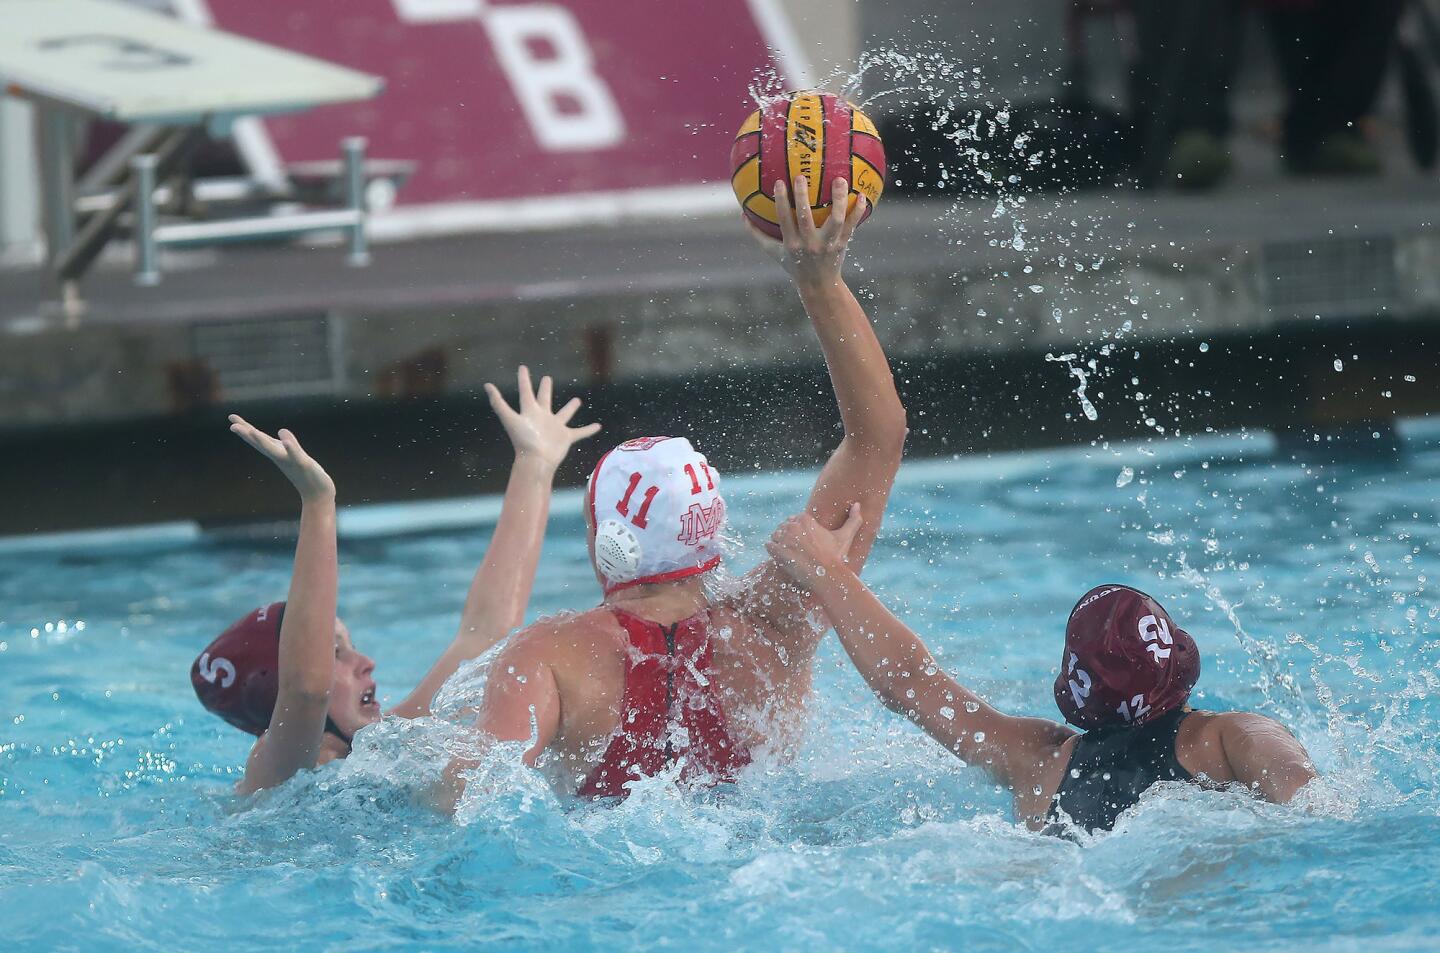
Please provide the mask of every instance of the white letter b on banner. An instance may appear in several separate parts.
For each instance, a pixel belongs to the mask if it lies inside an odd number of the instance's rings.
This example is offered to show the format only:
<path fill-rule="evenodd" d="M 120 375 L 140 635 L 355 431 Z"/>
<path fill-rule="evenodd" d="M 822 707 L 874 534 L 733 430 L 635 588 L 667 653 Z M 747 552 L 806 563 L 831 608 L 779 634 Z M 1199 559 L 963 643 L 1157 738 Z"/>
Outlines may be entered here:
<path fill-rule="evenodd" d="M 577 21 L 567 9 L 553 4 L 530 4 L 488 7 L 482 17 L 498 59 L 542 148 L 553 151 L 589 150 L 617 145 L 624 136 L 624 123 L 609 89 L 594 71 L 591 52 Z"/>

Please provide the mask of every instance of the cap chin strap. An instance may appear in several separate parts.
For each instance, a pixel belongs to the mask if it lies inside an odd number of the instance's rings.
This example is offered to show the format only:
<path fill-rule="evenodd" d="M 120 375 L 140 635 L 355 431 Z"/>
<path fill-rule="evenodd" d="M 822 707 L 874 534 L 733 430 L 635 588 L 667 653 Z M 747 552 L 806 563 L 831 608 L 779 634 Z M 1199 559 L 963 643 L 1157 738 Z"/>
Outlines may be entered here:
<path fill-rule="evenodd" d="M 325 728 L 325 732 L 333 735 L 344 743 L 348 752 L 352 747 L 352 736 L 345 733 L 336 724 L 327 713 Z"/>

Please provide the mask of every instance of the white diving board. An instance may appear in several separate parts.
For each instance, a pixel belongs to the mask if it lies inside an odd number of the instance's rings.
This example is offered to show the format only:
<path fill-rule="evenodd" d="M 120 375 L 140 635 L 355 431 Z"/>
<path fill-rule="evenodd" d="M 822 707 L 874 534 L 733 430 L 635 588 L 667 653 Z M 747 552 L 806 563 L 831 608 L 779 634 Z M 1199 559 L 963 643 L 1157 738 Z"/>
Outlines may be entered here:
<path fill-rule="evenodd" d="M 48 101 L 121 123 L 191 124 L 205 117 L 269 114 L 370 98 L 384 87 L 381 78 L 234 35 L 197 26 L 113 0 L 0 0 L 0 80 L 11 95 Z"/>
<path fill-rule="evenodd" d="M 41 172 L 49 263 L 60 284 L 67 315 L 78 311 L 77 281 L 131 210 L 130 227 L 136 241 L 136 281 L 145 285 L 159 281 L 158 250 L 164 246 L 232 241 L 338 230 L 349 235 L 349 263 L 367 263 L 364 140 L 345 140 L 339 176 L 344 208 L 192 223 L 162 221 L 156 195 L 170 175 L 183 175 L 186 154 L 206 133 L 228 135 L 236 119 L 369 99 L 385 86 L 382 78 L 113 0 L 0 0 L 0 92 L 35 102 L 41 116 Z M 75 165 L 77 116 L 129 125 L 131 132 L 91 169 L 81 187 L 100 191 L 78 207 Z"/>

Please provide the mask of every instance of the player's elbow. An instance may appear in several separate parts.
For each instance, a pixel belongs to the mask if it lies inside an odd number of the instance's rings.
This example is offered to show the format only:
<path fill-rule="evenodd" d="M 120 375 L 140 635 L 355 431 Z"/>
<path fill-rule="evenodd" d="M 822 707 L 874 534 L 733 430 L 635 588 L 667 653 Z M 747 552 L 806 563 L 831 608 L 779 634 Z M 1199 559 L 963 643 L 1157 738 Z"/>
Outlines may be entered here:
<path fill-rule="evenodd" d="M 871 684 L 872 692 L 885 708 L 894 713 L 909 718 L 913 716 L 914 710 L 914 699 L 904 697 L 904 690 L 898 685 L 891 682 L 883 682 L 879 684 Z"/>
<path fill-rule="evenodd" d="M 897 715 L 908 716 L 909 712 L 899 699 L 884 691 L 876 691 L 875 694 L 877 698 L 887 710 Z"/>
<path fill-rule="evenodd" d="M 862 425 L 847 433 L 847 438 L 865 450 L 868 456 L 892 457 L 898 467 L 908 433 L 908 419 L 905 409 L 897 400 L 892 407 L 878 409 L 868 416 Z"/>

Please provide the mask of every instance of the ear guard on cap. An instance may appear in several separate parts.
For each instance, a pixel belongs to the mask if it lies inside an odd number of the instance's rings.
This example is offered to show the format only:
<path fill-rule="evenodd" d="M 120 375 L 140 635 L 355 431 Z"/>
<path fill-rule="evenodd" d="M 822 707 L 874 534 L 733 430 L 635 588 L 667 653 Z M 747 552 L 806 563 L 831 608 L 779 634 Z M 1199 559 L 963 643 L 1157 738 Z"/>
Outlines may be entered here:
<path fill-rule="evenodd" d="M 596 527 L 595 542 L 594 546 L 596 562 L 602 574 L 611 584 L 631 581 L 637 577 L 641 559 L 641 547 L 639 539 L 627 524 L 614 520 L 606 520 Z"/>

